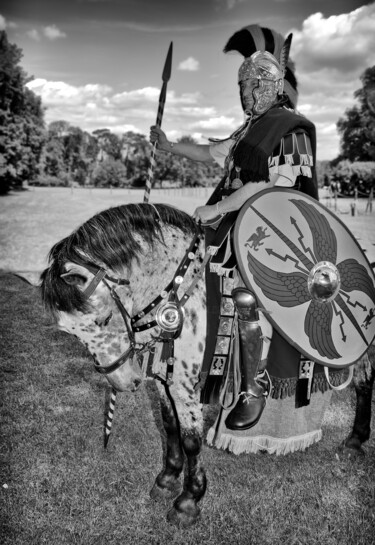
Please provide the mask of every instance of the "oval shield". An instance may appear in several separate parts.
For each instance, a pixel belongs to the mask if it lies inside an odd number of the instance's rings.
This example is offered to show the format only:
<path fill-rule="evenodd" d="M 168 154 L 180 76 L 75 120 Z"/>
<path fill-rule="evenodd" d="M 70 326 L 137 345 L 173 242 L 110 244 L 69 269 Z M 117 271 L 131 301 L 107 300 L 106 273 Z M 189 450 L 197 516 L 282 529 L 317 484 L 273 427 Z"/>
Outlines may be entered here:
<path fill-rule="evenodd" d="M 241 209 L 234 230 L 234 246 L 239 270 L 247 287 L 253 291 L 258 299 L 260 307 L 264 308 L 272 324 L 282 336 L 308 358 L 330 367 L 340 368 L 351 365 L 365 353 L 375 336 L 375 277 L 369 262 L 355 239 L 343 222 L 317 201 L 295 190 L 272 188 L 263 191 L 250 198 Z"/>

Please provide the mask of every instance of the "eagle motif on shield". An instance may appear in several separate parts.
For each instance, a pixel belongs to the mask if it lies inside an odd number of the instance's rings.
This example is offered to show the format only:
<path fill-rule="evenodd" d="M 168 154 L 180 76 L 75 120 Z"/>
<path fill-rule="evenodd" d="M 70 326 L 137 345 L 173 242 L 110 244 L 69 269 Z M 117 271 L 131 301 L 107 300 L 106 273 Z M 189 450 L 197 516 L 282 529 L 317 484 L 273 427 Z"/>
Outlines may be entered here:
<path fill-rule="evenodd" d="M 262 197 L 250 199 L 238 218 L 235 230 L 235 243 L 236 255 L 242 275 L 256 295 L 260 304 L 270 313 L 270 317 L 277 329 L 303 352 L 317 361 L 339 367 L 352 363 L 364 353 L 374 337 L 375 286 L 371 268 L 354 238 L 332 213 L 309 197 L 291 190 L 265 190 L 268 200 L 262 207 Z M 254 234 L 263 233 L 264 248 L 254 247 Z M 271 192 L 279 193 L 273 196 L 274 206 L 270 206 Z M 353 343 L 359 346 L 353 353 Z M 299 338 L 293 338 L 294 330 Z M 292 193 L 299 198 L 290 198 Z M 278 220 L 274 218 L 277 209 Z"/>

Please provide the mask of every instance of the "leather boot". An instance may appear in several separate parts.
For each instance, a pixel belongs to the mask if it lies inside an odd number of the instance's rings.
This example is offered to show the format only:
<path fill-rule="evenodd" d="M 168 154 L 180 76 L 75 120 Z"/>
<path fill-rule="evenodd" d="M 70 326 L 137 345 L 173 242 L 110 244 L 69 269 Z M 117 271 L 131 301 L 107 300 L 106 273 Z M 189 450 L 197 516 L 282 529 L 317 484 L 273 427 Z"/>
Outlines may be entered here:
<path fill-rule="evenodd" d="M 226 418 L 225 424 L 228 429 L 235 430 L 246 430 L 256 425 L 260 418 L 264 409 L 269 391 L 269 381 L 259 381 L 266 366 L 266 360 L 261 361 L 263 343 L 262 330 L 259 324 L 259 318 L 256 298 L 250 290 L 242 288 L 235 288 L 232 292 L 233 301 L 237 311 L 238 320 L 241 385 L 239 397 L 236 405 Z"/>

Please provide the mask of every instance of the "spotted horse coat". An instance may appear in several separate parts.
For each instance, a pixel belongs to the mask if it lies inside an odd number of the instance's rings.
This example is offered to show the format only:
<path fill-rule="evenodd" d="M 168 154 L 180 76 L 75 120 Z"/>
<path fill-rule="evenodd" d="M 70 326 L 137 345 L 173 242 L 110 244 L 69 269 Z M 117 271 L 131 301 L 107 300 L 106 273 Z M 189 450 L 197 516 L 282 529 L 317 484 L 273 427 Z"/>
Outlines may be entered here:
<path fill-rule="evenodd" d="M 178 496 L 168 514 L 169 521 L 179 525 L 187 526 L 194 522 L 199 514 L 198 503 L 206 491 L 206 475 L 201 463 L 201 452 L 203 432 L 203 416 L 197 388 L 205 340 L 206 324 L 204 278 L 199 274 L 203 269 L 204 242 L 201 235 L 197 238 L 197 227 L 190 216 L 167 205 L 130 204 L 113 208 L 96 215 L 51 249 L 49 267 L 42 275 L 42 295 L 47 306 L 53 311 L 60 329 L 76 336 L 88 349 L 100 370 L 109 368 L 114 362 L 128 351 L 132 335 L 130 318 L 141 314 L 136 326 L 150 323 L 155 317 L 155 308 L 142 317 L 142 309 L 166 291 L 185 255 L 189 263 L 177 280 L 177 296 L 180 300 L 195 280 L 195 285 L 183 306 L 183 325 L 180 335 L 174 341 L 174 366 L 172 384 L 165 379 L 166 361 L 155 361 L 162 416 L 167 438 L 165 467 L 158 475 L 151 493 L 153 499 Z M 135 391 L 143 380 L 136 349 L 154 347 L 153 340 L 162 334 L 160 325 L 152 325 L 134 334 L 135 350 L 119 367 L 105 376 L 116 391 Z M 181 493 L 179 477 L 183 469 L 184 454 L 188 463 Z M 121 312 L 113 296 L 115 291 L 125 310 Z M 102 280 L 94 280 L 97 270 L 107 273 Z M 188 248 L 196 237 L 196 250 Z M 116 284 L 115 279 L 123 279 L 123 283 Z M 128 323 L 124 325 L 124 312 Z M 92 290 L 93 281 L 98 284 Z"/>
<path fill-rule="evenodd" d="M 154 321 L 158 306 L 152 302 L 168 299 L 175 286 L 175 297 L 183 302 L 184 321 L 180 335 L 174 341 L 174 362 L 173 382 L 169 381 L 166 373 L 168 352 L 154 368 L 160 399 L 162 417 L 167 439 L 164 467 L 156 478 L 151 494 L 154 499 L 176 498 L 167 516 L 170 523 L 187 527 L 195 522 L 200 512 L 198 505 L 206 490 L 206 476 L 201 460 L 203 421 L 198 385 L 205 341 L 206 319 L 204 278 L 200 274 L 204 269 L 204 243 L 201 236 L 197 238 L 197 228 L 191 217 L 175 208 L 160 204 L 154 205 L 144 203 L 123 205 L 99 213 L 53 247 L 49 255 L 49 266 L 42 274 L 41 290 L 44 301 L 54 315 L 60 329 L 74 335 L 83 343 L 94 358 L 96 368 L 105 374 L 110 384 L 118 391 L 135 391 L 141 383 L 143 374 L 139 364 L 139 353 L 155 347 L 163 336 L 162 328 Z M 344 443 L 350 453 L 360 452 L 362 443 L 368 439 L 370 432 L 371 408 L 371 396 L 374 377 L 374 353 L 371 357 L 372 367 L 367 357 L 361 361 L 356 374 L 357 408 L 353 431 Z M 185 458 L 186 462 L 182 490 L 179 478 L 182 472 Z M 193 249 L 190 244 L 195 239 L 197 243 Z"/>

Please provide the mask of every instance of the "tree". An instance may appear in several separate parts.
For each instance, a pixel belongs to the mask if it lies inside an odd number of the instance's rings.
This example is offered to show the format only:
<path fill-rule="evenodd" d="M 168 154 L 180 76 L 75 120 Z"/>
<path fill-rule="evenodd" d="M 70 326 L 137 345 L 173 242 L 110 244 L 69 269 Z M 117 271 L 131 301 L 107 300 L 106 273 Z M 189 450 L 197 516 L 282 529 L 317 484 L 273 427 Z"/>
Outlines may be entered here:
<path fill-rule="evenodd" d="M 121 160 L 121 150 L 122 146 L 121 141 L 116 134 L 111 133 L 109 129 L 98 129 L 92 132 L 97 140 L 98 145 L 99 149 L 99 155 L 98 160 L 102 161 L 111 156 L 114 160 Z"/>
<path fill-rule="evenodd" d="M 127 178 L 130 184 L 137 187 L 142 187 L 146 184 L 151 146 L 144 135 L 130 131 L 122 135 L 121 144 L 121 157 L 126 169 Z"/>
<path fill-rule="evenodd" d="M 19 64 L 22 57 L 22 50 L 15 45 L 9 43 L 5 31 L 0 31 L 0 194 L 6 194 L 11 188 L 22 186 L 23 181 L 30 181 L 36 178 L 39 171 L 39 162 L 45 137 L 43 113 L 41 99 L 25 86 L 29 79 Z"/>
<path fill-rule="evenodd" d="M 375 160 L 375 109 L 374 98 L 375 76 L 375 66 L 365 70 L 361 77 L 363 87 L 354 93 L 354 97 L 358 99 L 360 104 L 346 110 L 344 118 L 340 118 L 337 124 L 337 129 L 341 136 L 341 154 L 336 163 L 341 160 L 346 159 L 352 162 L 357 161 L 371 161 Z"/>
<path fill-rule="evenodd" d="M 94 168 L 92 175 L 92 180 L 93 184 L 97 187 L 122 187 L 126 186 L 127 178 L 126 168 L 120 160 L 114 160 L 111 156 L 105 160 L 97 164 Z"/>
<path fill-rule="evenodd" d="M 41 158 L 41 166 L 42 176 L 39 177 L 39 183 L 50 185 L 68 185 L 75 181 L 81 185 L 85 185 L 89 181 L 99 150 L 96 138 L 78 127 L 71 126 L 67 121 L 59 120 L 50 123 L 48 127 L 48 134 Z"/>

